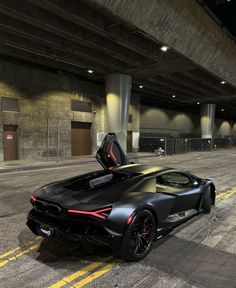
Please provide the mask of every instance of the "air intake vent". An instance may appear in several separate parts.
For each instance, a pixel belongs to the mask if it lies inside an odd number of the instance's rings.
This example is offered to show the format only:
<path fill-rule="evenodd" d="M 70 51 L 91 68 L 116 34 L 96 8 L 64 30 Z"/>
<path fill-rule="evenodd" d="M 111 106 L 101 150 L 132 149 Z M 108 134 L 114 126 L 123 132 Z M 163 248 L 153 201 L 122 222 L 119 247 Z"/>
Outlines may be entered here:
<path fill-rule="evenodd" d="M 13 98 L 3 97 L 1 99 L 1 109 L 4 113 L 4 111 L 8 111 L 19 112 L 19 100 L 17 98 Z"/>
<path fill-rule="evenodd" d="M 92 104 L 91 102 L 87 102 L 81 101 L 72 100 L 71 103 L 71 109 L 72 111 L 85 112 L 91 113 L 92 111 Z"/>

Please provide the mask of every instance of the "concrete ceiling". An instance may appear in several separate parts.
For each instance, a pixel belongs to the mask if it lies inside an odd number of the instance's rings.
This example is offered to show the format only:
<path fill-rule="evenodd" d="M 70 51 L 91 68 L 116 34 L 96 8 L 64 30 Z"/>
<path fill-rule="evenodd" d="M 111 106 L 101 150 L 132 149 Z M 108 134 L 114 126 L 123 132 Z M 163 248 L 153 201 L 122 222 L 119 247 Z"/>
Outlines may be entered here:
<path fill-rule="evenodd" d="M 166 52 L 161 51 L 162 44 L 155 41 L 137 29 L 126 24 L 115 17 L 105 14 L 86 4 L 86 1 L 72 0 L 68 1 L 64 0 L 0 0 L 0 50 L 1 58 L 11 57 L 53 68 L 60 71 L 70 72 L 90 80 L 102 83 L 106 74 L 117 72 L 130 74 L 133 79 L 133 90 L 141 93 L 142 101 L 159 102 L 167 103 L 172 106 L 177 104 L 183 106 L 195 107 L 198 100 L 202 103 L 213 102 L 218 104 L 220 110 L 222 107 L 236 113 L 236 87 L 227 83 L 223 85 L 220 83 L 222 79 L 214 76 L 190 60 L 171 49 Z M 88 74 L 87 69 L 94 69 L 94 74 Z M 144 86 L 141 90 L 138 85 Z M 172 98 L 173 93 L 176 97 Z"/>

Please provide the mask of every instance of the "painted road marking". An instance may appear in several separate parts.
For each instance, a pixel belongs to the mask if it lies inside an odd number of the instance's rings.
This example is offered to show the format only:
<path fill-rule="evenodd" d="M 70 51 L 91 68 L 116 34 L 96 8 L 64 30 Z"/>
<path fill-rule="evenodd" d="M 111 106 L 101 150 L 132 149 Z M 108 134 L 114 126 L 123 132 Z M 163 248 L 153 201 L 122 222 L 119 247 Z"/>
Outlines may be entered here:
<path fill-rule="evenodd" d="M 64 278 L 58 282 L 48 287 L 51 288 L 59 288 L 64 286 L 78 278 L 91 271 L 95 269 L 104 263 L 102 262 L 95 262 L 82 268 L 82 270 L 78 270 L 78 271 Z"/>
<path fill-rule="evenodd" d="M 77 271 L 78 272 L 73 273 L 59 281 L 52 285 L 47 288 L 60 288 L 75 280 L 89 272 L 90 272 L 103 264 L 108 261 L 114 258 L 110 256 L 111 257 L 104 258 L 104 260 L 102 261 L 100 260 L 96 262 L 94 262 L 86 266 L 82 267 L 82 269 Z"/>
<path fill-rule="evenodd" d="M 35 239 L 28 242 L 21 246 L 19 246 L 11 250 L 10 250 L 3 254 L 0 254 L 0 259 L 6 258 L 7 256 L 11 255 L 20 250 L 26 248 L 26 247 L 31 245 L 35 243 L 35 240 L 38 240 L 42 238 L 40 237 L 36 237 Z"/>
<path fill-rule="evenodd" d="M 101 269 L 95 272 L 78 282 L 72 286 L 70 287 L 73 288 L 79 288 L 83 287 L 89 283 L 93 281 L 97 278 L 101 277 L 103 275 L 108 272 L 116 266 L 118 264 L 112 263 L 107 265 Z"/>
<path fill-rule="evenodd" d="M 218 203 L 220 201 L 225 200 L 229 198 L 235 194 L 236 194 L 236 188 L 233 188 L 225 192 L 221 193 L 216 196 L 216 202 Z"/>
<path fill-rule="evenodd" d="M 4 266 L 10 262 L 13 261 L 17 260 L 18 258 L 35 250 L 39 247 L 39 244 L 36 244 L 32 246 L 27 249 L 22 251 L 22 252 L 11 257 L 1 262 L 0 263 L 0 268 Z"/>

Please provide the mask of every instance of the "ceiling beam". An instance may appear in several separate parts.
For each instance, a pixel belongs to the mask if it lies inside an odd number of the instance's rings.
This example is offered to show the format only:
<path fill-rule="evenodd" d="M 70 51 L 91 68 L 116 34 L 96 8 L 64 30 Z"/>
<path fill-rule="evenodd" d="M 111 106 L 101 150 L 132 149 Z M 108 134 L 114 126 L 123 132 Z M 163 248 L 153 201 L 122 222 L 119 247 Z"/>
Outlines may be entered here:
<path fill-rule="evenodd" d="M 216 90 L 208 86 L 203 83 L 189 78 L 182 74 L 178 73 L 172 73 L 174 74 L 169 74 L 163 75 L 163 77 L 173 82 L 174 83 L 181 84 L 187 87 L 192 88 L 203 93 L 206 93 L 210 95 L 216 95 L 220 93 Z M 219 95 L 227 95 L 227 93 L 224 93 L 220 92 L 222 94 Z"/>
<path fill-rule="evenodd" d="M 26 0 L 29 2 L 39 7 L 51 12 L 64 19 L 99 35 L 108 38 L 122 46 L 135 51 L 141 55 L 152 60 L 159 60 L 164 54 L 159 50 L 160 45 L 148 38 L 138 35 L 135 31 L 131 31 L 122 25 L 118 25 L 113 21 L 109 18 L 101 14 L 87 5 L 77 0 L 70 0 L 70 6 L 67 0 Z M 87 39 L 93 38 L 93 34 L 88 34 Z"/>
<path fill-rule="evenodd" d="M 48 12 L 36 7 L 31 4 L 21 0 L 16 1 L 8 0 L 10 1 L 2 0 L 0 4 L 0 11 L 3 15 L 8 16 L 5 21 L 1 16 L 0 21 L 1 25 L 11 29 L 14 27 L 14 23 L 18 22 L 20 25 L 16 25 L 20 31 L 22 31 L 19 27 L 23 26 L 30 35 L 30 29 L 34 35 L 42 35 L 46 31 L 45 39 L 47 35 L 53 39 L 52 35 L 58 37 L 66 42 L 66 45 L 74 47 L 77 44 L 87 47 L 92 47 L 105 53 L 109 53 L 112 57 L 120 60 L 136 67 L 147 60 L 147 58 L 142 57 L 134 51 L 131 51 L 123 47 L 118 45 L 110 40 L 102 37 L 98 35 L 94 35 L 91 39 L 86 39 L 88 31 L 78 26 L 68 22 L 61 18 Z M 9 23 L 9 19 L 12 19 Z M 9 24 L 13 22 L 13 25 Z"/>
<path fill-rule="evenodd" d="M 146 38 L 137 34 L 135 30 L 133 31 L 130 30 L 121 25 L 117 25 L 109 28 L 107 30 L 109 33 L 109 37 L 115 42 L 127 48 L 137 52 L 141 55 L 147 57 L 154 62 L 155 61 L 160 61 L 163 57 L 167 55 L 160 50 L 161 45 L 160 44 L 153 41 L 146 37 Z"/>
<path fill-rule="evenodd" d="M 187 70 L 191 70 L 196 67 L 196 65 L 187 59 L 182 58 L 182 59 L 178 58 L 176 59 L 169 60 L 165 61 L 164 59 L 159 60 L 159 62 L 157 63 L 144 65 L 137 68 L 125 70 L 127 71 L 125 72 L 130 74 L 137 79 L 145 77 L 145 78 L 150 77 L 154 77 L 163 74 L 169 74 L 173 73 Z"/>
<path fill-rule="evenodd" d="M 59 16 L 59 17 L 86 29 L 93 32 L 97 34 L 104 35 L 106 27 L 114 22 L 110 19 L 100 14 L 94 9 L 86 5 L 78 0 L 69 0 L 69 6 L 68 1 L 60 0 L 49 0 L 51 1 L 43 0 L 25 0 L 34 5 L 38 8 L 38 7 L 42 8 L 46 11 L 50 12 L 52 14 Z"/>
<path fill-rule="evenodd" d="M 139 65 L 139 61 L 143 59 L 139 59 L 137 62 L 136 59 L 132 59 L 129 54 L 127 56 L 123 56 L 122 53 L 126 54 L 126 51 L 118 50 L 118 46 L 113 43 L 112 42 L 110 46 L 107 40 L 105 44 L 102 38 L 100 42 L 101 43 L 97 43 L 97 39 L 93 39 L 93 43 L 86 40 L 83 40 L 75 42 L 68 41 L 68 40 L 53 33 L 40 29 L 37 27 L 31 26 L 23 22 L 5 15 L 0 15 L 0 30 L 7 32 L 12 35 L 19 36 L 26 39 L 39 43 L 43 43 L 48 46 L 54 48 L 63 50 L 77 50 L 81 48 L 81 47 L 96 50 L 93 52 L 100 52 L 102 57 L 108 58 L 107 56 L 121 61 L 126 64 L 131 66 L 135 66 Z"/>
<path fill-rule="evenodd" d="M 2 32 L 0 26 L 0 42 L 8 44 L 8 42 L 27 47 L 33 47 L 37 50 L 42 49 L 44 53 L 45 51 L 49 54 L 53 52 L 57 52 L 58 56 L 57 57 L 61 59 L 66 58 L 70 58 L 77 57 L 94 62 L 96 67 L 96 64 L 100 64 L 107 68 L 107 71 L 116 70 L 120 71 L 126 68 L 127 64 L 115 59 L 104 53 L 99 52 L 91 48 L 77 45 L 76 49 L 71 48 L 66 46 L 62 46 L 60 47 L 51 45 L 49 46 L 43 42 L 29 40 L 29 39 L 22 38 L 17 35 L 12 35 L 6 32 Z M 91 68 L 95 69 L 95 67 L 91 66 L 86 68 Z"/>
<path fill-rule="evenodd" d="M 166 97 L 166 99 L 171 99 L 172 102 L 173 100 L 172 95 L 174 94 L 176 95 L 176 99 L 173 101 L 176 101 L 184 103 L 184 102 L 187 103 L 191 102 L 192 96 L 181 91 L 167 87 L 159 85 L 156 81 L 147 81 L 143 80 L 142 82 L 138 81 L 134 81 L 134 83 L 137 83 L 137 85 L 142 84 L 143 86 L 142 90 L 143 89 L 148 89 L 156 92 Z"/>
<path fill-rule="evenodd" d="M 200 90 L 195 86 L 194 88 L 190 87 L 189 88 L 187 82 L 186 85 L 184 84 L 177 83 L 174 81 L 168 79 L 168 74 L 165 75 L 156 77 L 149 79 L 150 82 L 151 80 L 154 84 L 155 83 L 162 85 L 180 92 L 181 93 L 183 93 L 194 96 L 194 98 L 197 94 L 199 97 L 199 98 L 203 98 L 211 96 L 214 96 L 215 94 L 208 93 L 206 90 Z"/>
<path fill-rule="evenodd" d="M 71 63 L 68 61 L 57 61 L 52 57 L 48 56 L 48 57 L 43 56 L 34 54 L 34 55 L 29 53 L 29 51 L 20 50 L 20 49 L 13 47 L 0 45 L 0 49 L 1 61 L 5 59 L 9 60 L 8 56 L 12 59 L 19 59 L 23 64 L 25 60 L 27 62 L 25 63 L 30 63 L 43 66 L 43 67 L 47 67 L 50 69 L 65 71 L 75 74 L 85 76 L 89 76 L 85 69 L 80 64 L 78 65 L 74 64 L 76 63 Z"/>
<path fill-rule="evenodd" d="M 222 85 L 220 82 L 221 80 L 216 78 L 215 76 L 211 76 L 204 71 L 199 69 L 193 69 L 195 70 L 184 71 L 182 72 L 181 70 L 181 74 L 182 74 L 189 78 L 204 84 L 204 85 L 214 89 L 222 93 L 229 94 L 227 95 L 234 94 L 236 91 L 236 89 L 228 84 L 226 84 Z"/>
<path fill-rule="evenodd" d="M 53 60 L 56 62 L 66 63 L 71 65 L 75 67 L 80 67 L 78 68 L 83 69 L 86 71 L 89 67 L 93 67 L 95 68 L 93 69 L 97 71 L 97 73 L 103 74 L 107 73 L 108 68 L 100 64 L 96 65 L 92 62 L 88 60 L 82 59 L 75 56 L 68 59 L 66 58 L 62 58 L 61 55 L 54 51 L 47 50 L 46 46 L 35 44 L 35 45 L 27 43 L 28 44 L 24 45 L 21 43 L 17 43 L 16 41 L 12 42 L 8 41 L 0 40 L 1 45 L 1 49 L 2 51 L 6 51 L 10 48 L 14 48 L 14 50 L 21 51 L 25 55 L 27 52 L 30 60 L 32 57 L 39 56 L 44 57 L 47 59 Z M 21 55 L 18 52 L 17 55 Z"/>

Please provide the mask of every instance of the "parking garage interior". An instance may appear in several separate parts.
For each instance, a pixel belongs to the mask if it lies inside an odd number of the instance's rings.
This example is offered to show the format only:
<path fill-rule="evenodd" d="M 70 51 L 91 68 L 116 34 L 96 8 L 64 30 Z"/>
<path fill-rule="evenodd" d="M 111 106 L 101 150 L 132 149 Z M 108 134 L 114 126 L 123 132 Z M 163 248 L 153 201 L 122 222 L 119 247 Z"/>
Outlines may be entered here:
<path fill-rule="evenodd" d="M 0 224 L 0 287 L 147 287 L 236 287 L 236 280 L 233 272 L 236 264 L 235 225 L 236 185 L 235 181 L 236 113 L 236 52 L 235 39 L 223 25 L 215 9 L 228 9 L 234 0 L 213 2 L 189 0 L 185 1 L 79 0 L 0 0 Z M 94 157 L 105 135 L 110 132 L 115 132 L 123 148 L 134 162 L 178 168 L 212 180 L 216 183 L 217 201 L 212 213 L 206 216 L 199 215 L 156 242 L 152 252 L 142 261 L 135 263 L 124 263 L 104 247 L 91 252 L 73 243 L 58 242 L 53 244 L 33 235 L 25 226 L 27 212 L 30 208 L 29 194 L 44 184 L 95 170 L 101 169 Z"/>

